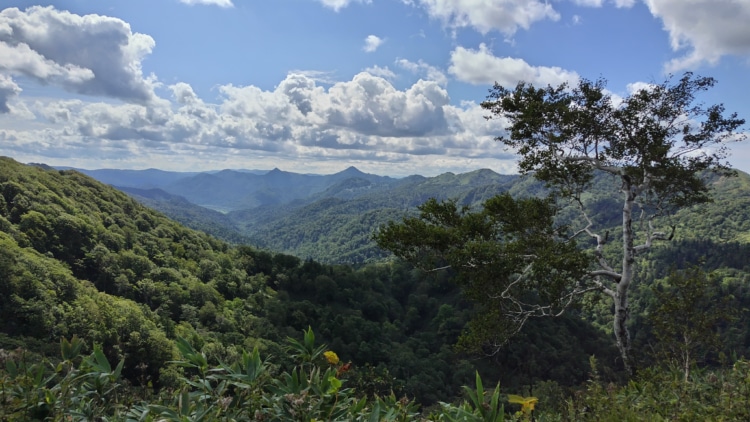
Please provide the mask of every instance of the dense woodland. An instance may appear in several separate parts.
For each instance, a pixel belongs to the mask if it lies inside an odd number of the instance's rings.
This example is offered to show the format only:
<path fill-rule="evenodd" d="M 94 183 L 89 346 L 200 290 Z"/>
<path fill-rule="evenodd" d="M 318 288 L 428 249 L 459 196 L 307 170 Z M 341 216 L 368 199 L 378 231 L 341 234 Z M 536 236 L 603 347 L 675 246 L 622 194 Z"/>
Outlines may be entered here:
<path fill-rule="evenodd" d="M 487 356 L 456 346 L 476 308 L 460 291 L 449 272 L 422 272 L 381 252 L 365 254 L 371 262 L 357 266 L 321 263 L 304 254 L 296 256 L 271 252 L 247 244 L 248 236 L 226 232 L 225 241 L 186 227 L 149 208 L 124 193 L 73 170 L 24 165 L 5 157 L 0 160 L 0 332 L 1 420 L 60 419 L 71 409 L 85 416 L 83 407 L 114 420 L 198 420 L 196 411 L 217 419 L 300 420 L 413 420 L 500 420 L 502 414 L 486 415 L 498 382 L 503 396 L 509 418 L 528 418 L 531 405 L 522 403 L 524 397 L 538 396 L 537 420 L 594 420 L 693 419 L 718 413 L 746 419 L 750 392 L 747 364 L 740 358 L 750 355 L 749 293 L 750 219 L 750 176 L 712 179 L 715 201 L 698 209 L 685 209 L 672 218 L 677 234 L 671 244 L 657 247 L 637 266 L 645 281 L 634 291 L 632 328 L 639 376 L 636 383 L 622 384 L 625 379 L 606 317 L 609 305 L 594 299 L 582 302 L 558 319 L 534 319 L 498 354 Z M 667 306 L 682 291 L 692 291 L 691 306 L 701 306 L 702 315 L 719 315 L 708 328 L 692 350 L 693 382 L 685 385 L 679 361 L 681 328 L 664 322 L 685 320 L 679 308 Z M 363 199 L 325 197 L 360 217 L 361 225 L 347 228 L 344 237 L 356 230 L 370 251 L 372 230 L 385 219 L 399 219 L 434 192 L 402 188 L 416 199 L 395 213 L 356 207 Z M 505 185 L 469 186 L 460 197 L 465 204 L 477 204 L 500 190 L 530 197 L 542 189 L 538 183 L 514 178 Z M 611 199 L 595 193 L 585 200 L 602 205 L 596 221 L 604 226 L 618 217 L 610 211 Z M 264 376 L 243 384 L 230 374 L 253 367 Z M 325 212 L 335 219 L 334 207 L 323 207 L 320 215 L 307 208 L 323 226 Z M 293 407 L 303 402 L 320 413 L 295 413 Z M 317 390 L 300 388 L 301 377 L 319 383 Z M 345 251 L 327 247 L 327 251 L 349 261 Z M 49 391 L 37 401 L 28 398 L 36 391 Z M 324 356 L 323 350 L 336 352 L 336 363 Z M 477 375 L 488 391 L 486 407 Z M 477 175 L 450 175 L 445 178 L 470 179 Z M 313 202 L 304 206 L 319 207 L 326 202 Z M 279 230 L 278 239 L 293 235 Z M 316 227 L 287 228 L 310 231 Z M 177 416 L 166 418 L 172 408 Z"/>
<path fill-rule="evenodd" d="M 179 173 L 150 170 L 81 170 L 98 180 L 117 187 L 147 206 L 158 210 L 189 227 L 204 231 L 232 243 L 248 243 L 269 250 L 327 263 L 344 263 L 357 265 L 381 260 L 389 256 L 372 242 L 372 233 L 380 226 L 392 220 L 398 220 L 414 212 L 417 206 L 432 198 L 459 200 L 463 203 L 478 204 L 494 195 L 514 188 L 518 184 L 519 176 L 501 175 L 487 169 L 461 174 L 446 173 L 435 177 L 411 176 L 399 179 L 363 173 L 351 167 L 341 172 L 325 176 L 300 174 L 275 170 L 262 174 L 229 170 L 213 173 Z"/>

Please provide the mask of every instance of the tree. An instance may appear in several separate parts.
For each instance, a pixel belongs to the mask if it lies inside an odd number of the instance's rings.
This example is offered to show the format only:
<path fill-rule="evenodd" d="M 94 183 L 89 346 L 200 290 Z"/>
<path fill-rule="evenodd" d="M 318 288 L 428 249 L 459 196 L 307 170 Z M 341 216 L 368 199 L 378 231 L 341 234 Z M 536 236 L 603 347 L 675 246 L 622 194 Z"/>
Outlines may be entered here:
<path fill-rule="evenodd" d="M 668 232 L 655 229 L 655 219 L 679 208 L 710 201 L 705 174 L 731 175 L 732 171 L 725 160 L 728 154 L 727 142 L 745 140 L 745 135 L 737 130 L 746 122 L 734 113 L 725 118 L 723 105 L 705 106 L 697 101 L 697 94 L 714 86 L 716 80 L 687 73 L 673 84 L 671 78 L 662 83 L 650 85 L 619 101 L 605 91 L 605 82 L 582 80 L 572 90 L 566 83 L 556 87 L 537 88 L 522 82 L 512 91 L 496 84 L 482 107 L 496 117 L 508 120 L 507 134 L 496 139 L 520 154 L 519 168 L 522 173 L 529 173 L 577 204 L 586 223 L 578 233 L 591 238 L 596 243 L 594 254 L 597 267 L 586 274 L 598 289 L 614 301 L 614 334 L 626 369 L 631 373 L 630 338 L 627 326 L 629 315 L 628 291 L 635 278 L 636 258 L 650 248 L 655 241 L 670 240 L 674 233 L 674 227 Z M 602 250 L 608 237 L 596 231 L 580 196 L 590 187 L 596 171 L 610 174 L 618 182 L 612 186 L 621 193 L 622 213 L 621 263 L 618 268 L 608 262 Z M 634 227 L 634 219 L 643 223 Z"/>
<path fill-rule="evenodd" d="M 484 203 L 482 210 L 473 211 L 467 206 L 458 206 L 455 200 L 440 202 L 432 198 L 418 208 L 421 215 L 404 219 L 401 223 L 389 222 L 374 235 L 379 246 L 427 271 L 452 270 L 465 295 L 479 305 L 470 324 L 470 330 L 461 338 L 464 345 L 474 348 L 480 345 L 490 345 L 492 355 L 524 325 L 528 318 L 536 316 L 559 316 L 584 291 L 591 288 L 581 283 L 590 259 L 565 229 L 553 223 L 557 209 L 552 198 L 530 198 L 515 200 L 508 193 L 491 198 Z"/>
<path fill-rule="evenodd" d="M 745 134 L 737 131 L 745 122 L 734 114 L 725 118 L 723 105 L 703 106 L 695 97 L 715 84 L 715 79 L 686 74 L 673 84 L 671 78 L 660 84 L 652 84 L 621 100 L 607 93 L 604 80 L 581 80 L 577 85 L 540 88 L 521 82 L 512 91 L 496 84 L 482 107 L 492 114 L 487 118 L 500 118 L 507 122 L 506 135 L 496 139 L 518 153 L 520 173 L 533 175 L 549 187 L 555 199 L 571 201 L 580 212 L 581 225 L 568 235 L 564 228 L 554 227 L 554 205 L 541 199 L 514 200 L 508 196 L 486 202 L 483 212 L 472 213 L 451 203 L 429 202 L 421 207 L 421 217 L 387 225 L 375 235 L 379 245 L 412 262 L 424 263 L 424 256 L 440 257 L 443 267 L 456 271 L 465 288 L 496 321 L 488 324 L 487 316 L 474 323 L 473 329 L 485 338 L 489 329 L 515 333 L 530 316 L 559 315 L 580 296 L 595 289 L 614 301 L 614 335 L 625 369 L 632 374 L 631 345 L 627 324 L 629 316 L 628 291 L 635 278 L 636 259 L 658 241 L 671 239 L 675 229 L 658 230 L 657 217 L 668 215 L 679 208 L 711 201 L 705 177 L 709 173 L 733 175 L 727 162 L 727 142 L 744 140 Z M 621 264 L 612 266 L 604 249 L 610 234 L 596 226 L 583 194 L 592 188 L 595 175 L 611 175 L 611 188 L 621 195 Z M 587 239 L 594 245 L 588 259 L 582 260 L 574 240 Z"/>
<path fill-rule="evenodd" d="M 688 383 L 691 366 L 711 351 L 717 351 L 720 342 L 719 333 L 721 326 L 736 319 L 736 308 L 730 304 L 734 297 L 722 293 L 720 289 L 720 280 L 716 277 L 710 277 L 698 268 L 694 267 L 680 272 L 672 272 L 667 279 L 665 285 L 658 284 L 653 290 L 657 305 L 649 312 L 649 319 L 652 323 L 660 351 L 669 359 L 677 363 L 684 373 L 684 380 Z"/>

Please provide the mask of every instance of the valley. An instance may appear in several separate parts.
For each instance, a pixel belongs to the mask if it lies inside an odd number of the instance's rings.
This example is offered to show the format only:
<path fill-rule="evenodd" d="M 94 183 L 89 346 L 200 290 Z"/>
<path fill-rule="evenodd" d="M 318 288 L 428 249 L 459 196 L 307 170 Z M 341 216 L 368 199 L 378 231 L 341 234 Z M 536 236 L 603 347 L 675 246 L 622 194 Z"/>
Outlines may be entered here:
<path fill-rule="evenodd" d="M 506 348 L 489 357 L 458 347 L 471 317 L 480 311 L 452 280 L 451 272 L 422 272 L 376 248 L 371 234 L 385 223 L 418 213 L 417 206 L 433 196 L 473 207 L 501 192 L 527 198 L 545 193 L 543 187 L 532 180 L 480 170 L 471 173 L 397 179 L 361 174 L 353 168 L 334 176 L 294 175 L 272 170 L 269 181 L 260 181 L 264 174 L 241 173 L 221 176 L 240 181 L 245 174 L 258 184 L 286 190 L 284 200 L 253 194 L 267 202 L 252 208 L 217 212 L 166 190 L 180 179 L 163 173 L 165 183 L 148 186 L 149 177 L 135 173 L 109 180 L 134 185 L 117 190 L 77 171 L 25 165 L 4 157 L 0 162 L 0 269 L 3 292 L 0 296 L 0 349 L 26 348 L 36 356 L 56 356 L 59 338 L 79 338 L 87 342 L 85 353 L 96 343 L 110 362 L 125 361 L 121 376 L 133 385 L 148 384 L 164 390 L 180 386 L 181 372 L 168 363 L 176 358 L 175 341 L 186 338 L 213 364 L 238 361 L 242 350 L 254 350 L 275 357 L 280 370 L 291 370 L 295 363 L 284 342 L 313 327 L 318 340 L 353 367 L 346 384 L 363 393 L 404 395 L 425 406 L 461 396 L 462 385 L 473 385 L 476 370 L 485 379 L 499 380 L 505 391 L 536 393 L 542 384 L 561 393 L 586 382 L 590 374 L 590 356 L 596 356 L 601 376 L 615 382 L 624 378 L 612 341 L 607 304 L 593 299 L 582 301 L 560 318 L 531 320 Z M 749 279 L 750 177 L 742 172 L 736 177 L 711 180 L 714 202 L 699 208 L 680 210 L 667 224 L 676 226 L 673 242 L 656 247 L 637 268 L 642 281 L 632 295 L 634 341 L 641 364 L 659 357 L 648 352 L 659 349 L 647 316 L 659 306 L 652 289 L 664 284 L 671 271 L 700 266 L 713 280 L 705 292 L 711 298 L 729 298 L 726 305 L 741 312 L 719 330 L 721 349 L 707 351 L 701 365 L 720 369 L 722 356 L 749 356 L 750 338 L 744 309 L 750 307 Z M 597 196 L 584 198 L 598 210 L 593 220 L 617 237 L 617 219 L 606 196 Z M 211 205 L 214 209 L 231 201 L 214 194 Z M 306 185 L 310 194 L 286 188 L 284 183 Z M 561 210 L 560 221 L 574 223 L 571 210 Z M 595 182 L 604 186 L 612 181 L 602 178 Z"/>

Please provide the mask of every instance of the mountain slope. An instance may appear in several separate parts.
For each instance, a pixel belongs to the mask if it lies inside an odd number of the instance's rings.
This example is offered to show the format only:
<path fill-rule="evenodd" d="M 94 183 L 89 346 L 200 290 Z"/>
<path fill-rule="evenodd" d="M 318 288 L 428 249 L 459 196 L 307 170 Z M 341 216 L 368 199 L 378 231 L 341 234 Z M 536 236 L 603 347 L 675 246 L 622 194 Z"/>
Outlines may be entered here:
<path fill-rule="evenodd" d="M 370 239 L 372 232 L 386 222 L 415 212 L 416 207 L 430 198 L 455 199 L 464 204 L 477 204 L 498 193 L 509 191 L 513 196 L 544 195 L 544 187 L 532 178 L 497 174 L 485 169 L 463 174 L 446 173 L 435 177 L 412 176 L 400 179 L 369 175 L 351 167 L 341 172 L 328 176 L 295 174 L 276 169 L 263 175 L 229 170 L 213 173 L 203 173 L 180 179 L 170 185 L 187 194 L 191 205 L 175 197 L 132 193 L 146 204 L 196 229 L 203 230 L 235 243 L 248 242 L 273 250 L 326 261 L 358 263 L 382 257 L 383 253 L 375 248 Z M 706 237 L 719 241 L 750 242 L 750 234 L 745 211 L 750 203 L 748 174 L 740 173 L 737 178 L 713 181 L 715 202 L 702 207 L 680 210 L 673 219 L 680 222 L 675 239 Z M 593 216 L 602 227 L 612 225 L 615 234 L 620 217 L 617 196 L 608 184 L 615 183 L 602 177 L 583 199 L 590 202 L 596 210 Z M 195 206 L 197 200 L 215 209 L 232 210 L 225 217 Z M 576 217 L 575 209 L 563 210 L 561 217 L 565 222 Z"/>
<path fill-rule="evenodd" d="M 287 172 L 276 169 L 262 175 L 230 170 L 225 170 L 215 173 L 203 173 L 179 180 L 162 188 L 171 193 L 182 196 L 195 204 L 221 211 L 229 211 L 247 209 L 265 205 L 278 205 L 306 198 L 344 180 L 355 177 L 377 183 L 390 183 L 393 179 L 387 177 L 365 174 L 352 167 L 341 172 L 330 175 L 309 175 Z"/>
<path fill-rule="evenodd" d="M 416 212 L 416 207 L 430 198 L 454 199 L 463 204 L 476 204 L 508 189 L 519 176 L 500 175 L 489 170 L 480 170 L 458 175 L 447 173 L 433 178 L 413 177 L 397 180 L 387 183 L 378 183 L 359 178 L 347 179 L 327 189 L 304 200 L 277 206 L 269 206 L 233 212 L 228 214 L 240 232 L 256 241 L 262 247 L 324 262 L 349 263 L 360 263 L 383 258 L 387 255 L 377 248 L 372 239 L 372 235 L 377 228 L 391 220 L 397 220 Z"/>
<path fill-rule="evenodd" d="M 174 359 L 174 337 L 188 338 L 211 362 L 238 360 L 238 350 L 257 348 L 284 359 L 288 355 L 278 342 L 312 325 L 322 341 L 329 344 L 344 361 L 352 361 L 351 383 L 360 390 L 388 394 L 393 389 L 428 404 L 438 400 L 449 401 L 460 393 L 460 385 L 471 382 L 476 369 L 496 379 L 500 370 L 507 385 L 543 376 L 551 368 L 569 368 L 574 377 L 559 381 L 579 383 L 589 355 L 610 356 L 606 341 L 590 325 L 573 317 L 546 322 L 534 328 L 556 334 L 535 340 L 540 350 L 552 350 L 563 338 L 576 338 L 571 347 L 547 359 L 539 352 L 533 373 L 516 366 L 483 365 L 475 369 L 475 363 L 451 350 L 472 310 L 446 275 L 423 275 L 400 263 L 382 263 L 357 270 L 344 266 L 328 266 L 286 255 L 274 255 L 247 246 L 235 247 L 184 227 L 147 208 L 121 192 L 74 171 L 59 171 L 24 165 L 0 157 L 0 348 L 24 347 L 51 354 L 60 338 L 81 337 L 86 344 L 101 343 L 110 363 L 125 359 L 124 375 L 132 382 L 168 386 L 179 374 L 168 362 Z M 165 195 L 156 190 L 142 193 L 153 198 Z M 518 354 L 525 344 L 519 342 L 509 353 Z"/>
<path fill-rule="evenodd" d="M 253 243 L 250 239 L 240 234 L 229 217 L 222 213 L 193 204 L 183 197 L 171 194 L 161 189 L 143 189 L 113 186 L 124 192 L 142 204 L 163 213 L 178 222 L 193 229 L 202 231 L 217 238 L 236 244 L 248 244 Z"/>
<path fill-rule="evenodd" d="M 196 176 L 199 172 L 173 172 L 156 169 L 136 170 L 106 169 L 100 169 L 90 170 L 71 168 L 59 168 L 62 170 L 74 170 L 87 175 L 103 183 L 116 186 L 144 189 L 160 188 L 176 182 L 185 178 Z"/>

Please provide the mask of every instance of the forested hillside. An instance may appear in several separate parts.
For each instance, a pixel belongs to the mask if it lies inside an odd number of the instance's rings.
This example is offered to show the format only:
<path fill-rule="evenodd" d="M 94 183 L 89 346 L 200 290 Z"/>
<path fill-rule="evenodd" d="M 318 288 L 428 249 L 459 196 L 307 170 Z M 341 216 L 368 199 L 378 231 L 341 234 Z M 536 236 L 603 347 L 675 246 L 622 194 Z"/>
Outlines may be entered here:
<path fill-rule="evenodd" d="M 154 173 L 150 170 L 135 173 L 121 170 L 112 175 L 101 170 L 92 172 L 94 176 L 127 184 L 119 188 L 144 204 L 184 224 L 235 244 L 249 243 L 265 249 L 329 263 L 359 264 L 381 260 L 387 255 L 372 242 L 372 233 L 385 223 L 415 214 L 416 208 L 430 198 L 457 200 L 460 204 L 476 206 L 498 193 L 508 192 L 517 197 L 545 195 L 546 191 L 541 183 L 532 178 L 498 174 L 486 169 L 457 175 L 449 173 L 434 177 L 413 176 L 401 179 L 380 178 L 350 169 L 327 177 L 328 186 L 323 190 L 300 194 L 293 201 L 267 204 L 223 214 L 200 206 L 183 197 L 162 189 L 141 189 L 126 186 L 147 184 L 148 176 Z M 750 176 L 739 172 L 738 177 L 717 179 L 711 183 L 714 202 L 704 206 L 681 210 L 673 219 L 676 240 L 747 243 L 750 239 L 750 220 L 747 209 L 750 204 Z M 608 184 L 617 183 L 601 175 L 594 190 L 584 198 L 599 210 L 593 217 L 603 226 L 618 226 L 620 217 L 616 198 L 610 197 Z M 284 190 L 293 180 L 311 178 L 320 185 L 323 176 L 300 175 L 286 172 L 277 172 L 276 181 L 289 177 L 278 189 Z M 169 177 L 162 175 L 153 180 L 164 187 L 176 175 L 168 173 Z M 561 218 L 571 220 L 576 217 L 575 209 L 561 212 Z M 236 177 L 264 178 L 264 175 L 235 172 Z M 181 179 L 186 190 L 190 179 L 183 175 Z M 200 197 L 200 189 L 196 187 L 190 197 Z"/>
<path fill-rule="evenodd" d="M 472 311 L 446 273 L 425 275 L 397 262 L 385 262 L 356 269 L 322 264 L 288 255 L 272 254 L 247 246 L 234 246 L 186 228 L 149 209 L 124 194 L 75 171 L 26 166 L 4 157 L 0 163 L 0 220 L 2 283 L 0 291 L 0 348 L 26 347 L 38 353 L 51 353 L 60 338 L 76 336 L 101 346 L 112 362 L 125 358 L 124 375 L 133 382 L 167 386 L 175 376 L 175 369 L 166 363 L 175 357 L 174 338 L 189 338 L 214 361 L 236 359 L 239 348 L 260 350 L 278 356 L 286 355 L 279 345 L 288 336 L 296 336 L 310 326 L 345 361 L 352 361 L 356 368 L 354 380 L 362 389 L 382 392 L 393 389 L 427 404 L 459 395 L 461 386 L 472 381 L 475 370 L 516 387 L 549 378 L 569 386 L 585 380 L 588 355 L 597 354 L 607 366 L 615 364 L 607 337 L 573 315 L 555 321 L 540 321 L 496 360 L 477 360 L 452 348 Z"/>
<path fill-rule="evenodd" d="M 461 174 L 446 173 L 435 177 L 412 176 L 398 179 L 367 174 L 352 167 L 331 175 L 306 175 L 276 170 L 263 174 L 227 170 L 213 173 L 172 173 L 153 170 L 134 171 L 120 170 L 85 170 L 88 174 L 127 193 L 139 201 L 194 229 L 198 229 L 233 243 L 250 243 L 266 249 L 329 263 L 359 264 L 378 260 L 387 256 L 372 243 L 371 234 L 381 225 L 408 215 L 429 198 L 456 199 L 465 204 L 478 204 L 492 196 L 512 188 L 518 181 L 518 176 L 500 175 L 487 169 Z"/>
<path fill-rule="evenodd" d="M 185 338 L 211 364 L 242 362 L 242 350 L 256 349 L 275 360 L 270 373 L 290 371 L 299 357 L 285 347 L 287 337 L 300 338 L 303 330 L 314 329 L 318 343 L 324 343 L 347 365 L 346 386 L 362 394 L 386 395 L 392 391 L 428 405 L 461 397 L 461 385 L 474 385 L 475 370 L 489 383 L 500 382 L 506 392 L 545 395 L 547 408 L 561 410 L 564 397 L 591 377 L 590 357 L 595 356 L 601 382 L 622 380 L 623 373 L 611 336 L 607 304 L 591 299 L 582 302 L 560 318 L 530 320 L 522 332 L 495 356 L 483 357 L 455 347 L 476 309 L 453 282 L 451 271 L 422 273 L 403 263 L 387 259 L 356 268 L 319 263 L 306 257 L 270 253 L 251 246 L 236 246 L 184 227 L 118 191 L 75 171 L 23 165 L 4 157 L 0 161 L 0 350 L 25 350 L 57 359 L 60 339 L 82 338 L 86 354 L 97 344 L 109 362 L 124 361 L 122 374 L 130 386 L 149 386 L 165 391 L 179 387 L 187 370 L 169 362 L 186 358 L 184 346 L 177 347 L 179 338 Z M 644 280 L 633 293 L 633 331 L 639 367 L 654 368 L 669 365 L 675 344 L 652 315 L 672 315 L 665 301 L 675 297 L 673 270 L 700 265 L 708 274 L 704 286 L 693 290 L 702 301 L 699 307 L 703 315 L 724 315 L 710 330 L 717 346 L 696 348 L 698 366 L 717 370 L 750 352 L 750 332 L 746 311 L 749 307 L 747 226 L 748 176 L 740 173 L 740 177 L 714 180 L 716 202 L 697 210 L 684 210 L 673 223 L 677 228 L 673 243 L 655 248 L 638 266 Z M 541 186 L 509 177 L 500 185 L 492 174 L 482 171 L 466 175 L 446 175 L 432 179 L 415 177 L 391 196 L 375 195 L 368 200 L 382 205 L 402 201 L 410 194 L 416 203 L 429 194 L 448 193 L 468 204 L 480 202 L 495 190 L 513 191 L 517 196 L 534 195 Z M 319 220 L 336 207 L 351 207 L 350 221 L 368 220 L 367 197 L 351 193 L 368 182 L 350 179 L 325 198 L 311 202 L 305 208 Z M 602 207 L 594 219 L 605 226 L 613 219 L 606 198 L 593 196 L 584 199 Z M 154 191 L 140 191 L 141 199 L 153 197 L 170 200 L 179 210 L 181 201 Z M 490 184 L 476 188 L 471 182 L 487 175 Z M 402 218 L 384 213 L 367 223 L 376 228 L 379 218 Z M 585 392 L 601 399 L 604 389 Z M 352 228 L 365 237 L 367 229 L 361 226 Z M 634 394 L 623 389 L 622 398 Z"/>
<path fill-rule="evenodd" d="M 454 199 L 466 204 L 476 204 L 508 189 L 517 178 L 516 176 L 500 175 L 489 170 L 480 170 L 458 175 L 447 173 L 431 178 L 414 176 L 385 184 L 376 184 L 360 178 L 348 179 L 318 194 L 310 196 L 306 201 L 282 206 L 266 207 L 232 212 L 228 214 L 240 232 L 253 238 L 259 245 L 274 250 L 328 262 L 356 264 L 381 259 L 387 256 L 372 242 L 372 233 L 380 226 L 391 220 L 398 220 L 415 212 L 416 207 L 430 198 Z"/>

